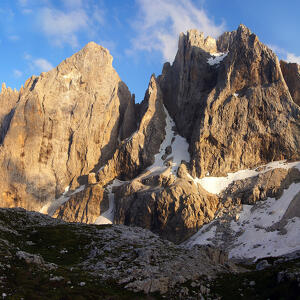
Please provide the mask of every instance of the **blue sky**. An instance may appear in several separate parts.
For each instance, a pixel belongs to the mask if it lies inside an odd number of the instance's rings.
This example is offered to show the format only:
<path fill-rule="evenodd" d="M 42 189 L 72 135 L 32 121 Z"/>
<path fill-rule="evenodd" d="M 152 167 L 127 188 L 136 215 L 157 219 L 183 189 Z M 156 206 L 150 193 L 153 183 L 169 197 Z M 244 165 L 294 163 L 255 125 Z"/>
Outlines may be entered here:
<path fill-rule="evenodd" d="M 136 101 L 141 101 L 143 97 L 152 73 L 159 75 L 164 62 L 173 60 L 177 46 L 178 34 L 190 28 L 196 28 L 208 35 L 216 37 L 224 31 L 231 31 L 236 29 L 241 22 L 257 34 L 261 41 L 267 44 L 283 59 L 300 63 L 300 40 L 299 36 L 300 26 L 300 1 L 257 0 L 150 0 L 9 0 L 2 0 L 0 11 L 0 81 L 13 88 L 19 88 L 31 75 L 46 71 L 57 65 L 63 60 L 79 50 L 91 40 L 109 49 L 114 58 L 113 65 L 132 93 L 136 93 Z"/>

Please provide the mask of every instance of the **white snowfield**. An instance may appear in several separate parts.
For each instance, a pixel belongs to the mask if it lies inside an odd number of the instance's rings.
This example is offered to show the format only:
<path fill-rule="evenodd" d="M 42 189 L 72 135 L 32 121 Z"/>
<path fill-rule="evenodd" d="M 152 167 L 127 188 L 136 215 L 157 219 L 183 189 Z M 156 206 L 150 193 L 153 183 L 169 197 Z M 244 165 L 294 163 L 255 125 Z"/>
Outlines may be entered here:
<path fill-rule="evenodd" d="M 114 194 L 112 191 L 113 187 L 122 185 L 126 182 L 125 181 L 121 181 L 117 179 L 115 179 L 112 183 L 106 187 L 109 193 L 109 206 L 108 210 L 107 210 L 98 217 L 94 223 L 99 225 L 102 224 L 113 224 L 114 218 L 115 203 L 114 202 Z"/>
<path fill-rule="evenodd" d="M 207 191 L 214 194 L 218 194 L 225 190 L 230 184 L 237 180 L 241 180 L 259 175 L 271 170 L 279 168 L 288 169 L 294 167 L 298 167 L 300 171 L 300 163 L 298 162 L 286 163 L 288 162 L 284 161 L 279 161 L 271 162 L 265 165 L 259 167 L 253 170 L 249 169 L 241 170 L 234 173 L 228 173 L 226 177 L 205 177 L 200 179 L 198 178 L 193 178 L 194 182 L 198 183 Z"/>
<path fill-rule="evenodd" d="M 289 219 L 284 216 L 295 196 L 300 193 L 300 183 L 293 183 L 284 191 L 282 196 L 277 200 L 274 198 L 269 198 L 265 201 L 258 202 L 254 205 L 244 205 L 237 221 L 233 219 L 226 230 L 224 224 L 220 223 L 216 220 L 203 226 L 200 230 L 185 243 L 186 246 L 191 247 L 198 244 L 203 245 L 209 244 L 223 248 L 229 252 L 229 257 L 239 259 L 247 258 L 256 260 L 260 258 L 271 256 L 278 256 L 294 252 L 300 249 L 300 217 L 294 217 Z M 300 162 L 288 163 L 282 161 L 270 163 L 264 166 L 263 170 L 259 172 L 252 170 L 245 170 L 230 174 L 222 179 L 212 177 L 209 187 L 205 187 L 211 191 L 219 192 L 235 180 L 247 178 L 276 168 L 284 168 L 286 169 L 294 167 L 300 169 Z M 280 221 L 282 226 L 276 226 Z M 226 236 L 222 236 L 227 229 Z M 219 182 L 223 188 L 218 187 Z M 232 239 L 227 239 L 229 234 Z M 216 186 L 216 190 L 212 189 Z"/>
<path fill-rule="evenodd" d="M 285 190 L 281 198 L 277 200 L 273 198 L 269 198 L 258 206 L 244 205 L 238 221 L 231 221 L 231 229 L 236 233 L 243 233 L 236 238 L 233 247 L 229 253 L 230 257 L 239 258 L 258 258 L 270 256 L 277 256 L 289 253 L 300 249 L 300 218 L 297 217 L 287 220 L 287 225 L 283 227 L 286 231 L 285 235 L 282 232 L 270 227 L 280 221 L 284 215 L 294 197 L 300 192 L 300 183 L 294 183 L 286 190 Z"/>
<path fill-rule="evenodd" d="M 174 132 L 172 128 L 176 126 L 175 123 L 170 116 L 166 108 L 164 106 L 164 110 L 166 115 L 166 125 L 165 129 L 166 133 L 164 140 L 161 145 L 159 151 L 155 156 L 155 162 L 151 166 L 146 169 L 153 173 L 158 171 L 162 172 L 166 169 L 165 162 L 172 158 L 172 166 L 171 171 L 175 176 L 182 160 L 189 162 L 190 160 L 190 155 L 188 151 L 189 145 L 186 140 L 186 139 L 179 135 Z M 172 153 L 163 161 L 161 157 L 165 154 L 165 151 L 168 146 L 172 146 Z"/>
<path fill-rule="evenodd" d="M 211 53 L 212 57 L 208 58 L 207 63 L 212 66 L 215 65 L 219 64 L 227 55 L 228 53 L 229 52 L 225 53 L 219 52 L 221 53 Z"/>

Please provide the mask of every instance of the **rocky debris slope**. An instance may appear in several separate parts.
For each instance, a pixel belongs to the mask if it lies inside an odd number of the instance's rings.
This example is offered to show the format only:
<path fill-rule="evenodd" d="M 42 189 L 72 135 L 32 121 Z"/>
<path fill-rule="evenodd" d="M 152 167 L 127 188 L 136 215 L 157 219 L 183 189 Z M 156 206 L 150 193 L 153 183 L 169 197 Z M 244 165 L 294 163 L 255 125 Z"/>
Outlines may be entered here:
<path fill-rule="evenodd" d="M 288 63 L 284 61 L 280 61 L 281 70 L 292 97 L 295 103 L 299 104 L 300 106 L 300 66 L 296 63 Z"/>
<path fill-rule="evenodd" d="M 230 172 L 253 167 L 275 160 L 299 158 L 299 144 L 300 140 L 299 123 L 299 107 L 295 104 L 285 83 L 277 57 L 272 51 L 259 41 L 257 36 L 241 24 L 236 31 L 225 33 L 215 41 L 210 38 L 204 39 L 203 34 L 193 30 L 181 35 L 179 41 L 179 47 L 175 60 L 171 66 L 168 62 L 164 66 L 162 75 L 158 78 L 166 106 L 177 126 L 179 131 L 190 143 L 191 163 L 192 176 L 203 177 L 208 173 L 216 176 L 220 176 Z"/>
<path fill-rule="evenodd" d="M 9 122 L 2 122 L 2 127 L 8 125 L 7 130 L 3 130 L 3 141 L 0 154 L 1 174 L 1 186 L 0 205 L 8 207 L 13 206 L 21 206 L 28 209 L 39 210 L 43 204 L 56 198 L 70 185 L 72 189 L 87 182 L 87 176 L 91 171 L 96 170 L 110 158 L 115 150 L 120 140 L 127 138 L 135 129 L 136 124 L 135 120 L 134 101 L 127 87 L 121 80 L 112 66 L 112 57 L 106 49 L 92 42 L 80 51 L 64 61 L 54 69 L 37 77 L 33 76 L 26 83 L 19 96 L 18 102 L 13 106 L 16 97 L 13 91 L 10 99 L 12 108 Z"/>
<path fill-rule="evenodd" d="M 18 274 L 18 279 L 23 282 L 20 272 L 29 268 L 41 276 L 42 292 L 46 283 L 58 282 L 62 285 L 61 289 L 71 290 L 74 286 L 91 288 L 100 284 L 104 285 L 114 281 L 116 287 L 147 293 L 157 292 L 167 295 L 174 292 L 178 293 L 187 282 L 197 282 L 198 292 L 192 299 L 201 296 L 200 286 L 209 278 L 215 278 L 218 273 L 238 271 L 237 267 L 229 262 L 225 253 L 211 247 L 195 247 L 191 250 L 177 246 L 170 242 L 161 239 L 156 235 L 144 229 L 119 225 L 109 226 L 102 226 L 68 223 L 37 213 L 30 212 L 20 209 L 0 209 L 0 252 L 4 255 L 0 257 L 1 278 L 0 283 L 0 291 L 10 295 L 26 293 L 33 279 L 38 280 L 39 277 L 28 274 L 27 285 L 22 287 L 21 283 L 13 290 L 9 289 L 13 282 L 10 277 Z"/>

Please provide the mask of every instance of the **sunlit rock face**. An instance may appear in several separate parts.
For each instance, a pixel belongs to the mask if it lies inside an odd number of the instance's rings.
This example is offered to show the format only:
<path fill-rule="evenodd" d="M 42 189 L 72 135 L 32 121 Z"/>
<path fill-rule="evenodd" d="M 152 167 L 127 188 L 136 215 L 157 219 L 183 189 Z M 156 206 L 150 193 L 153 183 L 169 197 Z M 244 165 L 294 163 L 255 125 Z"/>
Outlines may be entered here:
<path fill-rule="evenodd" d="M 2 127 L 7 127 L 2 133 L 2 143 L 0 156 L 1 172 L 1 180 L 0 184 L 1 194 L 0 206 L 21 206 L 25 208 L 38 210 L 44 202 L 53 199 L 61 194 L 67 186 L 75 187 L 86 182 L 89 172 L 96 170 L 111 157 L 119 141 L 129 136 L 135 129 L 135 123 L 134 104 L 129 91 L 112 66 L 112 57 L 106 49 L 92 42 L 80 51 L 64 61 L 54 69 L 37 77 L 33 76 L 25 84 L 18 95 L 13 92 L 3 92 L 0 97 L 6 103 L 9 96 L 11 105 L 8 110 L 2 112 L 6 117 L 10 114 L 10 124 L 2 122 Z"/>
<path fill-rule="evenodd" d="M 190 146 L 192 174 L 202 177 L 208 172 L 212 175 L 223 175 L 228 172 L 256 166 L 274 160 L 299 158 L 299 107 L 294 103 L 283 77 L 278 59 L 274 53 L 266 46 L 260 42 L 257 36 L 241 24 L 236 31 L 225 33 L 217 39 L 213 48 L 211 41 L 207 47 L 207 42 L 202 33 L 193 30 L 181 35 L 179 41 L 179 48 L 173 65 L 165 64 L 162 74 L 159 78 L 159 83 L 162 90 L 165 103 L 181 134 L 188 139 Z"/>

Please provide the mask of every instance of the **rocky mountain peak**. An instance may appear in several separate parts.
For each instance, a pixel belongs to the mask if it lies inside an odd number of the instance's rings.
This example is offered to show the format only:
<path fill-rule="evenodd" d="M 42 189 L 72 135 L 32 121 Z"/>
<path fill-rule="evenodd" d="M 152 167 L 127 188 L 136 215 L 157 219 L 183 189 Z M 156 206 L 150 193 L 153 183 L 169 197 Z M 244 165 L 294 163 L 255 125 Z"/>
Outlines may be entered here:
<path fill-rule="evenodd" d="M 200 48 L 208 52 L 217 52 L 216 41 L 215 39 L 209 36 L 208 35 L 205 39 L 204 34 L 204 33 L 196 29 L 191 29 L 186 32 L 186 34 L 182 33 L 181 33 L 179 37 L 178 50 L 179 53 L 184 53 L 190 49 L 194 47 Z"/>
<path fill-rule="evenodd" d="M 198 176 L 203 176 L 207 173 L 218 175 L 242 168 L 251 167 L 272 160 L 296 157 L 300 155 L 297 144 L 300 143 L 297 126 L 292 125 L 298 122 L 299 107 L 294 105 L 289 91 L 284 81 L 278 60 L 275 54 L 258 40 L 257 36 L 250 31 L 246 26 L 240 25 L 236 31 L 224 33 L 217 40 L 217 53 L 211 53 L 204 42 L 203 35 L 194 30 L 185 35 L 181 35 L 178 51 L 173 65 L 165 65 L 162 74 L 159 78 L 159 83 L 163 93 L 165 104 L 176 124 L 180 133 L 190 141 L 190 151 L 192 155 L 192 167 Z M 275 145 L 281 145 L 278 149 Z M 282 124 L 286 124 L 283 129 Z"/>
<path fill-rule="evenodd" d="M 15 101 L 9 112 L 5 112 L 3 119 L 7 120 L 2 131 L 3 148 L 1 154 L 1 173 L 3 179 L 0 184 L 3 192 L 1 202 L 8 206 L 22 206 L 26 208 L 38 210 L 45 202 L 53 200 L 64 191 L 68 185 L 72 189 L 86 182 L 88 173 L 98 168 L 106 161 L 111 158 L 115 149 L 120 141 L 130 135 L 135 128 L 135 119 L 134 104 L 128 89 L 112 66 L 112 58 L 109 51 L 95 43 L 91 42 L 81 50 L 65 60 L 55 68 L 38 76 L 33 76 L 27 80 L 20 96 L 19 102 Z M 126 130 L 122 127 L 126 123 Z"/>

